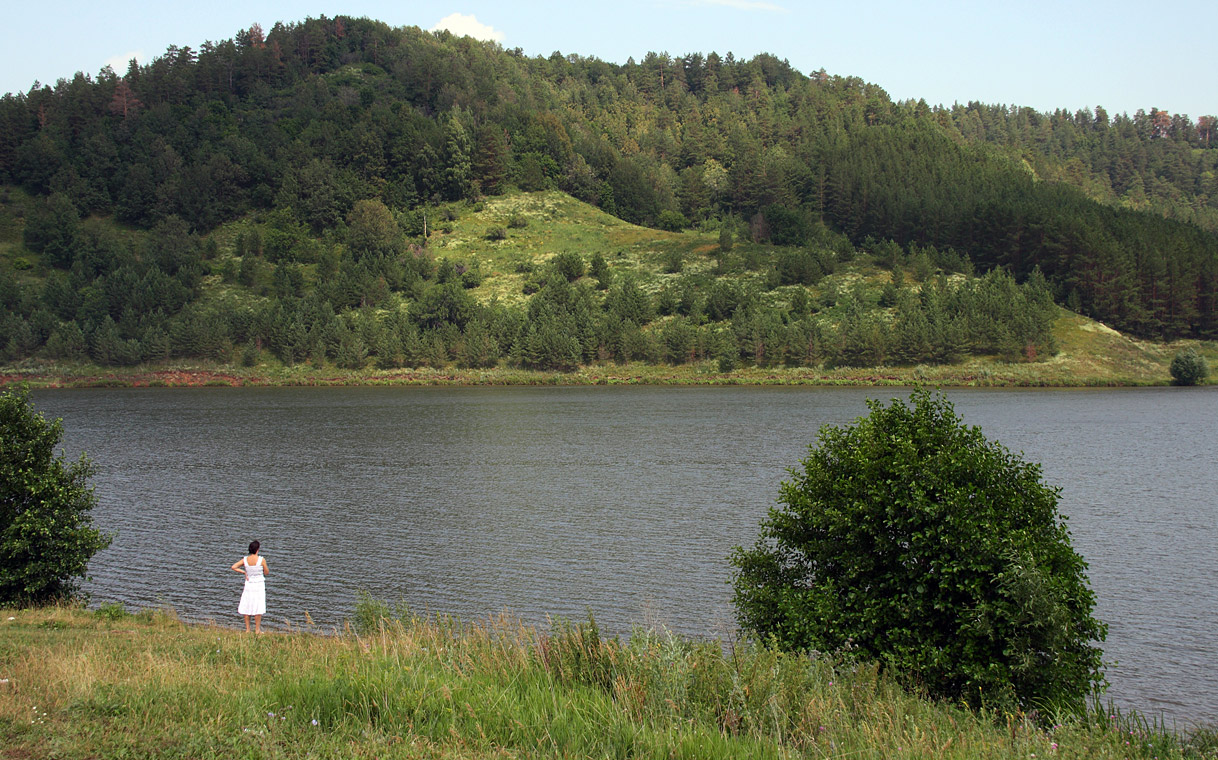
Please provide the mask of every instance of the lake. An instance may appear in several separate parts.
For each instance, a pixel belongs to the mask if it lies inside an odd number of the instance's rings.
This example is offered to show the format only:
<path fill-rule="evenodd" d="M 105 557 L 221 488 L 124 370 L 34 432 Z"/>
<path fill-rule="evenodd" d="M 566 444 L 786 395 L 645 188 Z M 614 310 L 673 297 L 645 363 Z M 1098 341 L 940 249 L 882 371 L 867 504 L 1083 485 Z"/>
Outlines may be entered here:
<path fill-rule="evenodd" d="M 752 543 L 788 469 L 798 464 L 822 425 L 847 423 L 867 413 L 865 399 L 909 395 L 900 389 L 579 387 L 575 388 L 255 388 L 39 390 L 32 394 L 39 411 L 65 419 L 64 448 L 71 459 L 84 449 L 97 464 L 95 522 L 119 537 L 91 563 L 93 602 L 120 601 L 134 608 L 169 604 L 184 618 L 235 625 L 242 578 L 227 569 L 256 537 L 270 566 L 267 622 L 342 626 L 360 588 L 423 612 L 477 620 L 505 611 L 544 626 L 549 615 L 583 619 L 591 610 L 605 633 L 626 634 L 634 625 L 663 626 L 682 634 L 730 639 L 735 633 L 727 557 L 733 546 Z M 1218 721 L 1218 671 L 1209 666 L 1218 645 L 1215 500 L 1218 387 L 1107 390 L 952 390 L 948 395 L 966 422 L 1043 467 L 1045 481 L 1060 488 L 1075 547 L 1088 561 L 1099 617 L 1111 625 L 1105 655 L 1115 703 L 1184 724 Z"/>

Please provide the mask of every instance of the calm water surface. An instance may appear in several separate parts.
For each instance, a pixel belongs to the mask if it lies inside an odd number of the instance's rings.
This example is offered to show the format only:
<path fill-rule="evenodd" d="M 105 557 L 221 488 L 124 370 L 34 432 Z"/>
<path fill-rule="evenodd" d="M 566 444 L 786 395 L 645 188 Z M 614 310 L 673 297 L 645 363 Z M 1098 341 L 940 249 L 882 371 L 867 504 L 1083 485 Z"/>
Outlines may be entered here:
<path fill-rule="evenodd" d="M 268 620 L 339 625 L 350 613 L 358 588 L 420 609 L 474 620 L 505 611 L 542 624 L 548 615 L 581 618 L 591 609 L 605 632 L 627 633 L 633 625 L 659 625 L 690 635 L 728 637 L 734 632 L 727 557 L 734 545 L 751 544 L 787 470 L 803 457 L 821 425 L 846 423 L 866 413 L 865 399 L 908 394 L 877 389 L 634 388 L 408 389 L 142 389 L 34 392 L 39 410 L 65 419 L 64 446 L 71 458 L 86 450 L 98 466 L 96 522 L 119 537 L 91 563 L 93 601 L 117 600 L 136 607 L 170 604 L 185 618 L 235 622 L 242 577 L 227 570 L 256 536 L 273 574 L 268 581 Z M 1076 549 L 1088 559 L 1100 617 L 1111 625 L 1105 652 L 1115 701 L 1180 722 L 1218 722 L 1218 674 L 1208 666 L 1218 646 L 1214 453 L 1218 452 L 1218 388 L 1066 391 L 952 391 L 949 395 L 964 420 L 1042 467 L 1047 482 L 1060 486 Z"/>

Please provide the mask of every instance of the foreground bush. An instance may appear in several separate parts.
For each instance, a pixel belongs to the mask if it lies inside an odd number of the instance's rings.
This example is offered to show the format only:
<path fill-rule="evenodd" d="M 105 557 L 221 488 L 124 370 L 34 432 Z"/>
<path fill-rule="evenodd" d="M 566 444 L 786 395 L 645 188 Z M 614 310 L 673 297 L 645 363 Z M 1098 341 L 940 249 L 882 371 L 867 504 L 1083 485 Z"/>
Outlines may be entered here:
<path fill-rule="evenodd" d="M 1107 628 L 1091 616 L 1095 600 L 1085 577 L 1086 562 L 1072 550 L 1066 528 L 1057 512 L 1058 490 L 1041 483 L 1039 469 L 986 439 L 978 428 L 963 426 L 946 398 L 917 390 L 911 404 L 869 402 L 871 413 L 851 426 L 825 428 L 792 480 L 782 485 L 779 508 L 772 509 L 754 549 L 735 551 L 735 599 L 742 627 L 785 649 L 839 652 L 890 665 L 906 681 L 937 697 L 979 706 L 1083 712 L 1087 696 L 1103 683 L 1099 647 Z"/>
<path fill-rule="evenodd" d="M 43 604 L 74 595 L 92 556 L 112 540 L 93 527 L 90 513 L 97 500 L 87 481 L 93 470 L 85 456 L 70 464 L 53 452 L 63 433 L 60 420 L 49 421 L 31 408 L 26 389 L 11 388 L 0 393 L 0 605 L 23 604 Z"/>

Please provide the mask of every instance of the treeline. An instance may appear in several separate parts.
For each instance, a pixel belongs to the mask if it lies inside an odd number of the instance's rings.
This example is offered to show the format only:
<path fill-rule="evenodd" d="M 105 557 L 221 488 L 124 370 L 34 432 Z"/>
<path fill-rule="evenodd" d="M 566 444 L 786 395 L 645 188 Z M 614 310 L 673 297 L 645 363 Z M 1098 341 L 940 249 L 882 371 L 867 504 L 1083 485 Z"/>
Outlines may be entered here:
<path fill-rule="evenodd" d="M 1071 309 L 1096 316 L 1116 327 L 1142 336 L 1218 336 L 1218 237 L 1199 228 L 1151 214 L 1096 204 L 1068 186 L 1039 183 L 1032 175 L 1013 173 L 1005 161 L 978 148 L 961 148 L 928 124 L 902 128 L 883 126 L 851 134 L 839 142 L 827 163 L 825 216 L 852 237 L 874 236 L 904 243 L 932 243 L 967 251 L 978 268 L 1002 266 L 1019 273 L 1038 266 L 1056 285 L 1059 296 Z"/>
<path fill-rule="evenodd" d="M 523 306 L 481 303 L 469 293 L 483 278 L 476 263 L 435 258 L 429 250 L 407 245 L 387 207 L 378 201 L 360 201 L 346 221 L 344 240 L 330 246 L 310 238 L 283 214 L 274 225 L 248 226 L 223 253 L 176 217 L 164 219 L 134 245 L 112 226 L 93 220 L 79 223 L 65 197 L 51 197 L 63 212 L 43 253 L 62 245 L 73 252 L 70 270 L 51 269 L 40 291 L 20 285 L 9 269 L 0 269 L 0 359 L 46 358 L 122 366 L 182 357 L 256 365 L 267 351 L 285 364 L 337 365 L 346 369 L 507 365 L 531 369 L 566 370 L 597 362 L 683 363 L 715 359 L 723 372 L 744 364 L 766 367 L 950 363 L 971 352 L 1029 361 L 1055 352 L 1051 330 L 1055 309 L 1047 281 L 1037 272 L 1021 285 L 1001 268 L 976 279 L 946 275 L 971 266 L 955 252 L 869 240 L 870 251 L 858 251 L 843 238 L 821 230 L 828 246 L 714 251 L 714 268 L 685 269 L 678 255 L 663 286 L 649 291 L 632 273 L 619 273 L 599 254 L 559 253 L 543 266 L 520 264 L 531 299 Z M 869 256 L 892 273 L 884 287 L 826 285 L 825 277 L 854 256 Z M 202 299 L 204 279 L 221 280 Z M 226 288 L 253 295 L 223 296 Z"/>
<path fill-rule="evenodd" d="M 893 102 L 883 90 L 856 78 L 800 73 L 770 54 L 743 61 L 713 53 L 676 58 L 654 54 L 621 66 L 578 56 L 534 58 L 487 43 L 361 19 L 324 17 L 262 31 L 258 26 L 197 50 L 174 47 L 147 65 L 39 86 L 0 101 L 0 180 L 51 198 L 30 220 L 65 214 L 106 214 L 147 229 L 176 217 L 197 233 L 256 210 L 283 214 L 316 236 L 342 228 L 358 201 L 377 200 L 397 214 L 516 187 L 527 190 L 558 188 L 632 222 L 675 229 L 712 219 L 738 219 L 755 241 L 806 246 L 823 220 L 862 246 L 868 237 L 963 251 L 983 270 L 1002 264 L 1021 279 L 1040 268 L 1059 302 L 1144 337 L 1218 337 L 1218 238 L 1189 222 L 1140 211 L 1100 206 L 1069 185 L 1036 181 L 1017 152 L 1050 169 L 1082 163 L 1088 180 L 1104 175 L 1119 198 L 1150 184 L 1152 196 L 1172 195 L 1204 222 L 1215 207 L 1213 120 L 1161 116 L 1070 121 L 1017 109 L 931 109 L 922 102 Z M 26 244 L 64 268 L 76 257 L 46 224 Z"/>
<path fill-rule="evenodd" d="M 1103 107 L 1043 114 L 1027 108 L 995 106 L 972 102 L 950 108 L 950 121 L 940 120 L 968 140 L 1002 146 L 1031 161 L 1040 177 L 1061 181 L 1084 189 L 1089 196 L 1135 208 L 1152 208 L 1167 216 L 1195 223 L 1214 233 L 1218 227 L 1218 150 L 1218 117 L 1202 115 L 1194 122 L 1184 115 L 1153 109 L 1110 116 Z"/>

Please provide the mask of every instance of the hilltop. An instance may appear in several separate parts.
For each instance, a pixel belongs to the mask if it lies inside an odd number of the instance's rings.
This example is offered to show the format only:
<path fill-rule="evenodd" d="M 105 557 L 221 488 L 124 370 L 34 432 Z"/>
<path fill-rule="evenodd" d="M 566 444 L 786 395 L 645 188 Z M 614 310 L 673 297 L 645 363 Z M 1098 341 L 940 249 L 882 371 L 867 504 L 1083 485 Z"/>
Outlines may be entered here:
<path fill-rule="evenodd" d="M 147 65 L 77 77 L 0 99 L 0 360 L 16 368 L 95 375 L 188 363 L 239 374 L 364 376 L 377 370 L 446 375 L 581 372 L 642 363 L 650 375 L 716 374 L 741 379 L 803 369 L 826 380 L 951 375 L 961 382 L 1159 382 L 1167 376 L 1088 359 L 1077 369 L 1058 334 L 1063 308 L 1137 339 L 1148 358 L 1172 340 L 1189 345 L 1218 338 L 1218 149 L 1213 118 L 1150 113 L 1053 112 L 975 104 L 946 108 L 890 99 L 881 88 L 854 77 L 798 72 L 777 56 L 649 55 L 621 65 L 575 55 L 529 58 L 491 43 L 343 16 L 241 30 L 230 40 L 170 49 Z"/>

